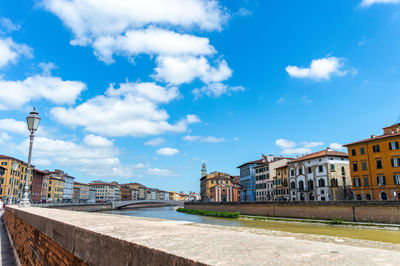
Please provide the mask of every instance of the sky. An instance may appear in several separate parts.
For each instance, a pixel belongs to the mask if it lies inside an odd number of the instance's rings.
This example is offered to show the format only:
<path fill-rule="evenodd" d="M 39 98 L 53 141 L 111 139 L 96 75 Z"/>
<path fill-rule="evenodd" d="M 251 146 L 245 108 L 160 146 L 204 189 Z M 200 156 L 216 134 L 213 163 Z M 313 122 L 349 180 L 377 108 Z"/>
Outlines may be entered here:
<path fill-rule="evenodd" d="M 82 183 L 97 180 L 140 183 L 165 190 L 184 191 L 198 191 L 202 160 L 206 162 L 208 172 L 217 171 L 238 175 L 237 165 L 261 158 L 261 154 L 293 157 L 328 148 L 345 151 L 341 145 L 382 133 L 382 128 L 400 121 L 400 0 L 310 0 L 306 1 L 282 0 L 130 0 L 39 0 L 35 1 L 1 0 L 0 9 L 0 153 L 27 161 L 29 139 L 25 119 L 35 105 L 41 117 L 41 123 L 35 135 L 32 160 L 37 169 L 62 169 Z"/>

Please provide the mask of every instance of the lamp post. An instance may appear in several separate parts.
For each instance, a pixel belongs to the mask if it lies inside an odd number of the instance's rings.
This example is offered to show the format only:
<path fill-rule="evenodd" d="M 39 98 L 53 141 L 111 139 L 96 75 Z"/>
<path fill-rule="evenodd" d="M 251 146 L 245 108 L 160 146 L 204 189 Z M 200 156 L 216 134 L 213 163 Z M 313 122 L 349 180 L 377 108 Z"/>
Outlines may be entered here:
<path fill-rule="evenodd" d="M 31 161 L 32 147 L 34 138 L 34 134 L 38 128 L 40 122 L 40 118 L 38 112 L 35 110 L 35 106 L 32 112 L 30 112 L 30 113 L 26 119 L 27 121 L 28 130 L 30 131 L 30 142 L 29 149 L 27 175 L 27 179 L 25 183 L 23 194 L 23 197 L 19 204 L 20 207 L 30 207 L 30 203 L 28 194 L 29 192 L 29 182 L 31 174 Z"/>
<path fill-rule="evenodd" d="M 11 186 L 12 186 L 11 197 L 10 203 L 13 204 L 15 199 L 14 195 L 15 193 L 14 194 L 15 186 L 15 173 L 18 169 L 18 165 L 16 161 L 14 161 L 12 165 L 13 175 L 12 183 Z"/>

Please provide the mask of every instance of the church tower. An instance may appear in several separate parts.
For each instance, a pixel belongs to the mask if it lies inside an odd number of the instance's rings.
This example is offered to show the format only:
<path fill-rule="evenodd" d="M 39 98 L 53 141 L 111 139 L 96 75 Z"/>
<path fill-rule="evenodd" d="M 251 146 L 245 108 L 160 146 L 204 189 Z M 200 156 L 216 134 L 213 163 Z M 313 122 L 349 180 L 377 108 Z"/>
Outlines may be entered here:
<path fill-rule="evenodd" d="M 201 177 L 203 177 L 207 175 L 206 165 L 204 161 L 202 162 Z"/>

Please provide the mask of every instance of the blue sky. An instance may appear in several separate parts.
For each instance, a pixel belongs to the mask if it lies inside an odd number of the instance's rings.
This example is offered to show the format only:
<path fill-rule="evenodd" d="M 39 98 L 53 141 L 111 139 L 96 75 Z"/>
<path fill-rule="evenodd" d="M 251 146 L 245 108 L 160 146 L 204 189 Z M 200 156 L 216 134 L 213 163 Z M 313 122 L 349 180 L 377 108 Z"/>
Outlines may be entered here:
<path fill-rule="evenodd" d="M 0 153 L 26 160 L 28 147 L 27 132 L 24 120 L 34 105 L 39 110 L 42 121 L 36 136 L 33 153 L 33 163 L 40 169 L 63 169 L 83 183 L 98 179 L 122 182 L 137 182 L 167 190 L 199 191 L 201 160 L 206 161 L 208 169 L 238 174 L 236 167 L 243 162 L 260 158 L 262 153 L 289 156 L 296 156 L 330 147 L 341 150 L 340 145 L 381 133 L 381 128 L 394 123 L 399 118 L 400 80 L 400 0 L 269 1 L 253 0 L 158 0 L 136 1 L 43 0 L 39 1 L 3 0 L 0 4 Z"/>

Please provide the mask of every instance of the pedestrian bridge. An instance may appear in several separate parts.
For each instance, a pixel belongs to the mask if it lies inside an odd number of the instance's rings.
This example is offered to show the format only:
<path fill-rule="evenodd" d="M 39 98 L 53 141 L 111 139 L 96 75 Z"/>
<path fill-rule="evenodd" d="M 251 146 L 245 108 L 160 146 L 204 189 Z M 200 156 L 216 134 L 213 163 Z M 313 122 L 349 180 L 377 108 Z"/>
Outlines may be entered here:
<path fill-rule="evenodd" d="M 142 204 L 161 204 L 167 206 L 182 206 L 183 208 L 185 201 L 162 200 L 132 200 L 130 201 L 118 201 L 112 202 L 112 209 L 119 209 L 130 206 Z"/>

